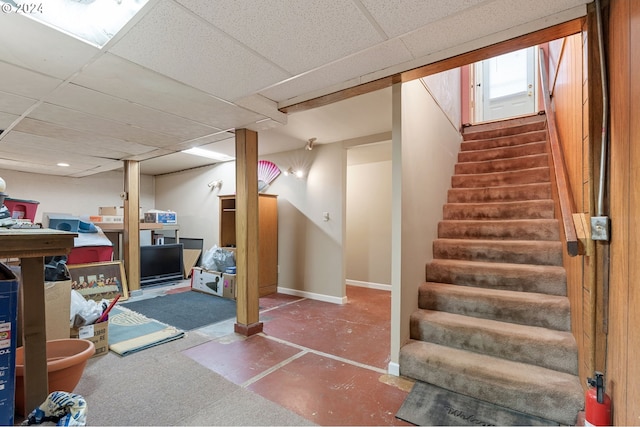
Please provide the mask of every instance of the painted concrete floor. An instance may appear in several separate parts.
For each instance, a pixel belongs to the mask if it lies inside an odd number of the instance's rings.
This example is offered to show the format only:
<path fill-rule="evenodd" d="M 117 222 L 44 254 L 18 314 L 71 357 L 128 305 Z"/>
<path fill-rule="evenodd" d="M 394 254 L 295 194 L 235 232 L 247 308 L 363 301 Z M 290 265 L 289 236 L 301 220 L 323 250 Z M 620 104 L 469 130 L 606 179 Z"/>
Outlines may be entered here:
<path fill-rule="evenodd" d="M 412 425 L 394 417 L 412 386 L 410 381 L 387 375 L 386 370 L 389 360 L 390 292 L 347 285 L 347 304 L 339 305 L 281 294 L 275 294 L 260 298 L 260 321 L 264 324 L 263 332 L 247 338 L 232 332 L 235 319 L 195 330 L 211 337 L 211 341 L 183 351 L 185 355 L 230 380 L 320 425 Z M 189 288 L 178 288 L 173 292 L 180 292 Z"/>

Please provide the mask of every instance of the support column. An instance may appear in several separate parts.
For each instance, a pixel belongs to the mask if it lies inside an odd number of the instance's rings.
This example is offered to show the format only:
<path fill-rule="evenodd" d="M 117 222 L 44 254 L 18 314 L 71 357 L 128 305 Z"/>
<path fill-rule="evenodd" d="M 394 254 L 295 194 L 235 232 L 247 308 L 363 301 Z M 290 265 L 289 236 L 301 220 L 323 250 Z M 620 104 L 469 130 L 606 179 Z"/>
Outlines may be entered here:
<path fill-rule="evenodd" d="M 258 142 L 257 133 L 247 129 L 237 129 L 235 134 L 236 144 L 236 258 L 237 272 L 236 276 L 237 296 L 237 321 L 234 327 L 235 332 L 247 336 L 262 332 L 263 325 L 259 320 L 258 251 L 258 193 L 257 168 L 258 158 L 257 154 Z"/>
<path fill-rule="evenodd" d="M 124 220 L 123 241 L 124 267 L 129 291 L 140 290 L 140 230 L 139 207 L 140 185 L 140 167 L 138 161 L 124 160 L 124 189 L 125 193 L 124 204 Z"/>

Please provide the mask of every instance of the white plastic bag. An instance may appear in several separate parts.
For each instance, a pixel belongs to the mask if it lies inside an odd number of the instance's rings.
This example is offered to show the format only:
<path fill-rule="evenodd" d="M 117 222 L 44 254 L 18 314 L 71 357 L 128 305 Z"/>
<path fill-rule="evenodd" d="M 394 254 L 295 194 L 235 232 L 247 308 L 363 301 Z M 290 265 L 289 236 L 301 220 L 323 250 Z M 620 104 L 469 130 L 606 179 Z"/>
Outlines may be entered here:
<path fill-rule="evenodd" d="M 71 293 L 70 320 L 70 328 L 78 328 L 85 325 L 93 324 L 102 314 L 104 310 L 104 300 L 99 303 L 92 300 L 86 300 L 77 290 L 72 290 Z"/>

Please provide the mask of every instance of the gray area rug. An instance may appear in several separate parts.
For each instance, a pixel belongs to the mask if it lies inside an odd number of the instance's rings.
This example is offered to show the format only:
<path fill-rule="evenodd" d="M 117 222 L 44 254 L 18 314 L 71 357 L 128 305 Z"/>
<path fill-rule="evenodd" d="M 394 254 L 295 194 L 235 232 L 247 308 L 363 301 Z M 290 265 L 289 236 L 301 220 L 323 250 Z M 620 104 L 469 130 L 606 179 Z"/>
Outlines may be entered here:
<path fill-rule="evenodd" d="M 422 382 L 417 381 L 398 411 L 396 417 L 413 424 L 423 426 L 486 426 L 490 425 L 509 426 L 545 426 L 558 425 L 558 423 L 507 409 L 483 401 L 459 394 Z"/>
<path fill-rule="evenodd" d="M 229 299 L 194 291 L 186 291 L 130 302 L 122 303 L 122 306 L 151 318 L 186 331 L 191 330 L 236 317 L 236 300 Z"/>

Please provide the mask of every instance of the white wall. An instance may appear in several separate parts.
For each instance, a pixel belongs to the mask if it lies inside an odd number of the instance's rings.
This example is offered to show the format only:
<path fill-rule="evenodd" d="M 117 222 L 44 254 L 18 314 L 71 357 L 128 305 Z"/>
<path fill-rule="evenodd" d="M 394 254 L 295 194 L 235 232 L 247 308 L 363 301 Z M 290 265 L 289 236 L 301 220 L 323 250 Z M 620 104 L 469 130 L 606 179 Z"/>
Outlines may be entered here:
<path fill-rule="evenodd" d="M 303 166 L 307 172 L 306 178 L 300 179 L 282 174 L 271 184 L 265 193 L 278 195 L 279 236 L 278 253 L 280 271 L 278 285 L 281 291 L 303 295 L 338 303 L 344 302 L 343 235 L 344 231 L 343 220 L 345 184 L 345 150 L 340 143 L 325 145 L 317 145 L 312 152 L 303 149 L 266 156 L 262 159 L 273 161 L 282 171 L 290 167 Z M 219 243 L 219 209 L 218 194 L 235 194 L 235 162 L 227 162 L 218 165 L 190 170 L 156 177 L 156 208 L 176 210 L 180 226 L 180 236 L 203 238 L 206 249 Z M 223 180 L 220 192 L 212 191 L 206 184 L 213 180 Z M 330 221 L 323 221 L 323 212 L 329 212 Z"/>
<path fill-rule="evenodd" d="M 347 166 L 346 239 L 346 274 L 347 282 L 364 282 L 369 285 L 391 285 L 391 160 L 385 161 L 353 165 Z"/>
<path fill-rule="evenodd" d="M 41 222 L 43 212 L 68 213 L 75 216 L 82 216 L 97 215 L 99 206 L 122 206 L 120 195 L 124 187 L 124 173 L 115 171 L 100 173 L 92 176 L 75 178 L 19 172 L 0 169 L 0 176 L 6 181 L 7 187 L 6 192 L 11 198 L 20 199 L 34 200 L 39 202 L 35 218 L 35 222 Z M 142 175 L 140 179 L 140 204 L 144 211 L 155 207 L 155 200 L 154 177 Z"/>
<path fill-rule="evenodd" d="M 418 286 L 425 281 L 425 266 L 433 257 L 432 244 L 437 235 L 437 226 L 442 217 L 442 208 L 445 203 L 462 137 L 420 81 L 416 80 L 394 87 L 393 168 L 393 229 L 395 234 L 393 238 L 393 250 L 401 252 L 399 257 L 394 253 L 392 267 L 392 298 L 391 365 L 398 362 L 400 346 L 409 339 L 410 314 L 417 308 Z"/>

